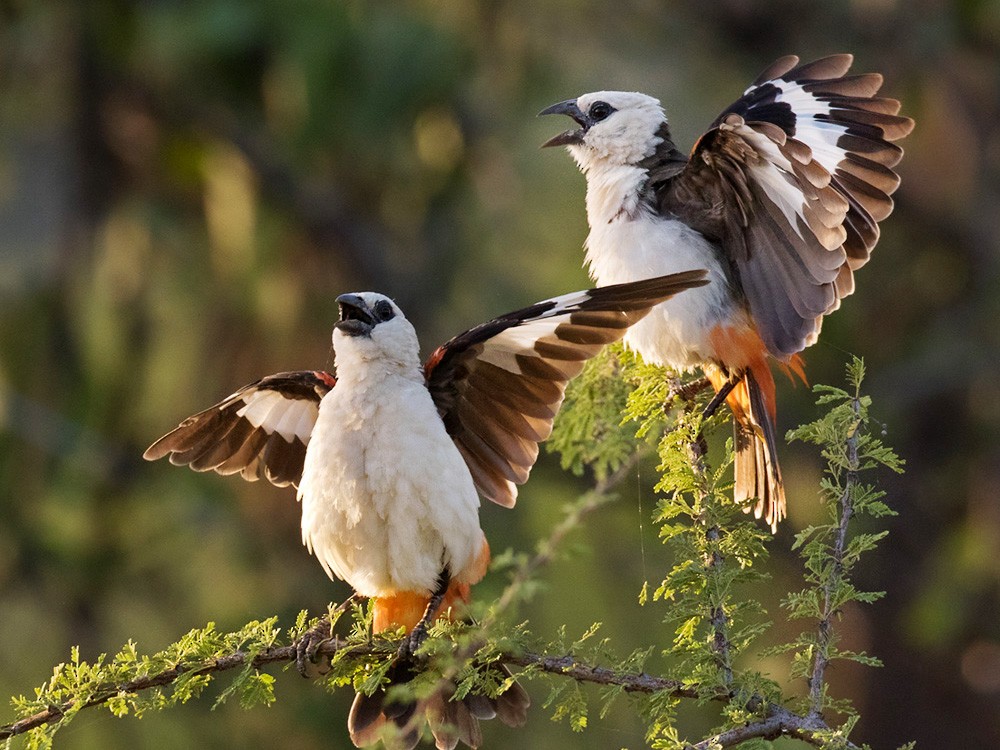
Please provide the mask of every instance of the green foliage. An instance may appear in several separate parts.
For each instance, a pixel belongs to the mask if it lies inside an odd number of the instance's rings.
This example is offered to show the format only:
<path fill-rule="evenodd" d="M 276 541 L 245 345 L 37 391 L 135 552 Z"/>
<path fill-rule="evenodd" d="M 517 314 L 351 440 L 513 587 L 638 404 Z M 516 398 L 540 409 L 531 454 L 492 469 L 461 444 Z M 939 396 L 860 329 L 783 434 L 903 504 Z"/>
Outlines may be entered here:
<path fill-rule="evenodd" d="M 772 679 L 738 665 L 751 662 L 754 643 L 769 627 L 764 610 L 751 592 L 768 578 L 764 565 L 771 536 L 731 501 L 728 469 L 732 459 L 731 440 L 716 466 L 708 459 L 706 441 L 726 416 L 702 420 L 703 396 L 683 400 L 684 386 L 673 374 L 620 354 L 615 366 L 621 379 L 632 386 L 625 403 L 625 418 L 636 425 L 637 440 L 655 440 L 659 459 L 655 521 L 673 562 L 657 585 L 643 587 L 639 601 L 666 603 L 664 623 L 672 629 L 672 642 L 662 653 L 668 660 L 668 675 L 693 688 L 702 701 L 722 700 L 722 730 L 745 725 L 763 717 L 769 707 L 789 701 Z M 817 620 L 817 630 L 804 632 L 794 642 L 766 652 L 791 653 L 791 675 L 809 679 L 810 692 L 800 700 L 805 717 L 831 708 L 848 716 L 842 727 L 815 731 L 812 743 L 828 747 L 850 747 L 847 737 L 856 720 L 848 702 L 829 697 L 821 672 L 830 659 L 848 659 L 874 667 L 881 663 L 875 657 L 838 648 L 833 619 L 848 602 L 872 603 L 883 594 L 861 591 L 850 580 L 860 556 L 874 548 L 887 532 L 869 531 L 848 535 L 848 522 L 855 516 L 883 517 L 894 513 L 882 500 L 884 493 L 858 481 L 858 473 L 881 467 L 900 472 L 903 462 L 870 431 L 869 398 L 860 392 L 865 366 L 857 359 L 848 366 L 848 390 L 817 385 L 818 405 L 830 410 L 821 418 L 790 433 L 788 437 L 817 445 L 827 466 L 820 490 L 830 512 L 830 523 L 805 529 L 797 535 L 794 547 L 803 553 L 806 588 L 790 594 L 782 603 L 790 618 Z M 589 461 L 620 462 L 621 443 L 585 440 L 594 423 L 609 424 L 613 416 L 605 405 L 622 403 L 619 389 L 588 378 L 580 393 L 573 393 L 553 440 L 564 453 L 564 466 L 578 468 Z M 686 747 L 675 721 L 676 696 L 654 694 L 641 709 L 648 725 L 647 740 L 656 748 Z M 588 716 L 577 687 L 555 686 L 547 704 L 555 707 L 555 717 L 571 717 L 578 729 Z M 583 417 L 573 411 L 589 407 L 593 412 Z M 596 366 L 605 371 L 612 365 L 605 361 Z M 767 742 L 758 738 L 753 744 L 762 748 Z"/>
<path fill-rule="evenodd" d="M 212 679 L 209 673 L 221 660 L 232 659 L 235 653 L 243 653 L 245 665 L 216 700 L 216 706 L 236 695 L 243 708 L 274 703 L 273 677 L 259 672 L 252 665 L 256 657 L 276 645 L 280 630 L 276 627 L 277 618 L 252 622 L 235 632 L 221 634 L 211 622 L 204 628 L 192 630 L 162 651 L 151 655 L 140 655 L 135 644 L 130 641 L 110 659 L 103 653 L 92 662 L 81 660 L 78 647 L 71 650 L 70 661 L 57 665 L 50 680 L 35 690 L 34 698 L 19 696 L 11 700 L 18 717 L 25 718 L 54 706 L 59 708 L 59 720 L 28 732 L 25 748 L 50 748 L 53 735 L 72 720 L 80 710 L 91 705 L 103 705 L 117 717 L 132 715 L 140 718 L 150 710 L 161 710 L 200 697 Z"/>
<path fill-rule="evenodd" d="M 655 488 L 660 494 L 654 519 L 660 526 L 660 536 L 675 562 L 654 590 L 652 599 L 667 604 L 664 622 L 673 628 L 673 644 L 664 652 L 671 657 L 671 676 L 698 684 L 705 697 L 742 689 L 742 678 L 733 674 L 734 662 L 767 627 L 757 619 L 762 610 L 758 603 L 737 593 L 743 586 L 767 579 L 759 564 L 767 559 L 765 543 L 770 536 L 732 503 L 726 476 L 731 450 L 718 468 L 711 468 L 704 453 L 704 436 L 720 422 L 719 416 L 703 424 L 700 403 L 683 404 L 677 395 L 679 382 L 660 369 L 632 363 L 634 378 L 640 385 L 629 395 L 627 416 L 638 424 L 641 434 L 657 435 L 660 478 Z"/>
<path fill-rule="evenodd" d="M 531 555 L 509 552 L 497 555 L 493 571 L 507 570 L 511 583 L 496 602 L 474 605 L 469 622 L 435 622 L 419 653 L 426 668 L 410 682 L 389 688 L 390 699 L 411 700 L 429 696 L 446 679 L 460 698 L 472 693 L 495 697 L 515 679 L 495 665 L 532 649 L 540 650 L 516 679 L 546 679 L 550 688 L 542 707 L 580 733 L 625 695 L 645 722 L 647 743 L 653 748 L 679 750 L 688 746 L 676 716 L 682 698 L 717 705 L 720 726 L 698 746 L 767 748 L 768 722 L 779 718 L 809 744 L 826 748 L 857 748 L 847 738 L 859 718 L 848 701 L 829 695 L 823 671 L 833 659 L 878 666 L 876 657 L 839 648 L 835 625 L 846 604 L 875 602 L 883 593 L 858 590 L 850 578 L 858 563 L 886 534 L 876 529 L 849 534 L 849 523 L 857 516 L 872 521 L 894 514 L 874 484 L 861 482 L 861 475 L 880 468 L 902 471 L 902 462 L 873 429 L 869 398 L 860 392 L 865 366 L 857 359 L 848 368 L 848 389 L 817 385 L 818 404 L 829 409 L 822 417 L 789 433 L 789 438 L 818 446 L 826 465 L 820 491 L 830 519 L 798 532 L 794 544 L 804 562 L 804 588 L 789 594 L 781 604 L 790 619 L 816 622 L 792 641 L 769 651 L 789 655 L 791 675 L 808 681 L 805 696 L 784 695 L 775 682 L 754 669 L 754 645 L 771 624 L 753 592 L 766 581 L 767 546 L 772 537 L 730 499 L 731 440 L 717 462 L 711 460 L 706 445 L 726 416 L 701 417 L 706 397 L 682 386 L 676 377 L 619 351 L 597 361 L 571 393 L 553 441 L 564 450 L 564 465 L 575 470 L 592 467 L 600 486 L 567 507 L 563 520 Z M 565 536 L 608 501 L 616 478 L 647 442 L 656 446 L 658 498 L 654 518 L 670 561 L 658 583 L 643 585 L 639 602 L 663 607 L 664 634 L 651 634 L 651 643 L 622 657 L 597 622 L 574 638 L 562 626 L 542 648 L 525 623 L 508 624 L 509 612 L 540 587 L 537 571 L 556 556 Z M 32 698 L 14 698 L 15 711 L 22 719 L 58 706 L 54 721 L 27 733 L 26 748 L 49 748 L 54 733 L 87 705 L 105 705 L 115 717 L 139 716 L 199 697 L 222 670 L 237 670 L 215 699 L 215 706 L 235 696 L 243 708 L 274 703 L 274 676 L 261 670 L 265 664 L 290 660 L 290 645 L 321 622 L 301 611 L 283 641 L 275 618 L 251 623 L 233 633 L 219 633 L 213 624 L 190 632 L 162 652 L 144 657 L 131 641 L 109 660 L 104 654 L 91 664 L 81 660 L 77 648 Z M 354 602 L 326 612 L 333 628 L 346 618 L 346 635 L 336 637 L 323 683 L 331 690 L 350 688 L 370 694 L 386 685 L 402 631 L 371 635 L 371 610 Z M 654 689 L 641 682 L 653 657 L 664 660 L 665 674 Z M 624 414 L 639 438 L 624 439 L 613 425 Z M 842 725 L 830 728 L 821 718 L 825 710 L 845 716 Z M 601 683 L 596 713 L 585 681 Z M 729 731 L 762 728 L 737 740 L 723 739 Z"/>
<path fill-rule="evenodd" d="M 561 410 L 556 417 L 552 435 L 545 445 L 547 451 L 559 453 L 562 468 L 580 476 L 588 466 L 600 482 L 619 467 L 636 451 L 636 441 L 632 434 L 622 428 L 622 416 L 631 390 L 629 381 L 623 375 L 623 370 L 632 359 L 632 355 L 625 353 L 620 343 L 605 348 L 590 361 L 582 374 L 569 383 Z"/>
<path fill-rule="evenodd" d="M 881 427 L 869 414 L 871 399 L 860 392 L 865 370 L 863 361 L 856 358 L 847 367 L 848 390 L 822 385 L 816 386 L 817 404 L 830 408 L 820 419 L 789 432 L 788 438 L 819 446 L 826 465 L 819 495 L 827 510 L 829 523 L 808 527 L 797 534 L 793 548 L 799 550 L 804 563 L 806 588 L 788 595 L 781 604 L 791 619 L 809 619 L 817 622 L 817 629 L 806 631 L 783 649 L 792 653 L 792 675 L 809 680 L 810 694 L 803 704 L 817 713 L 833 705 L 822 683 L 823 668 L 832 660 L 850 660 L 870 666 L 881 666 L 876 657 L 839 648 L 833 625 L 845 606 L 853 602 L 869 604 L 883 597 L 884 591 L 861 591 L 851 582 L 851 574 L 864 553 L 872 551 L 888 531 L 870 531 L 848 536 L 848 524 L 853 519 L 877 519 L 896 514 L 883 500 L 885 493 L 871 484 L 861 482 L 861 474 L 883 467 L 898 473 L 903 471 L 903 462 L 880 438 Z M 854 716 L 848 703 L 838 702 L 837 709 Z"/>

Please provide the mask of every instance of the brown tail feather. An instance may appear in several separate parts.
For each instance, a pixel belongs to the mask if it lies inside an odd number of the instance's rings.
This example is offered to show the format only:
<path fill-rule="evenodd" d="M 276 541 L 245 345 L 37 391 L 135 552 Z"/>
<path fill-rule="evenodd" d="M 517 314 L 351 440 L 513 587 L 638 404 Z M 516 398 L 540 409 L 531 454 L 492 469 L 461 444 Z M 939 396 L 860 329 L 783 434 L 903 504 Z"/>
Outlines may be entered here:
<path fill-rule="evenodd" d="M 775 409 L 775 383 L 766 362 L 762 360 L 733 375 L 728 374 L 717 368 L 706 368 L 706 374 L 717 392 L 733 377 L 742 377 L 726 399 L 733 413 L 734 441 L 734 502 L 744 505 L 746 512 L 753 512 L 756 518 L 764 518 L 774 532 L 786 513 L 785 493 L 777 456 Z"/>
<path fill-rule="evenodd" d="M 357 693 L 348 720 L 348 729 L 353 743 L 358 747 L 372 745 L 382 739 L 383 729 L 389 721 L 399 729 L 391 750 L 411 750 L 419 742 L 424 718 L 412 721 L 414 714 L 418 712 L 425 716 L 439 750 L 453 750 L 460 741 L 471 748 L 478 748 L 482 741 L 479 721 L 497 717 L 507 726 L 518 727 L 524 724 L 530 699 L 522 687 L 516 682 L 495 699 L 484 695 L 468 695 L 460 701 L 450 701 L 455 686 L 446 685 L 423 703 L 387 701 L 386 696 L 390 685 L 408 682 L 416 676 L 415 664 L 406 659 L 396 659 L 387 672 L 387 684 L 371 695 Z M 402 626 L 409 632 L 415 627 L 431 598 L 425 593 L 402 591 L 375 598 L 373 602 L 373 631 L 380 632 Z M 457 602 L 468 602 L 469 584 L 452 580 L 436 617 L 452 619 Z M 484 539 L 482 554 L 477 562 L 476 579 L 481 576 L 490 555 Z M 502 683 L 512 675 L 505 666 L 501 664 L 489 667 L 499 672 L 497 682 Z"/>
<path fill-rule="evenodd" d="M 392 750 L 411 750 L 419 743 L 422 720 L 412 722 L 414 714 L 421 711 L 425 715 L 438 750 L 454 750 L 460 742 L 471 748 L 478 748 L 483 741 L 479 721 L 496 718 L 508 726 L 519 727 L 525 723 L 530 698 L 521 685 L 515 682 L 503 693 L 494 699 L 484 695 L 469 695 L 458 701 L 450 700 L 455 688 L 450 683 L 421 703 L 386 702 L 387 685 L 370 696 L 360 693 L 356 695 L 348 720 L 348 728 L 352 741 L 357 748 L 374 744 L 383 738 L 383 729 L 387 722 L 393 722 L 399 731 Z M 415 677 L 410 664 L 397 663 L 392 666 L 388 675 L 389 685 L 405 682 Z M 504 665 L 490 668 L 500 670 L 502 679 L 510 678 L 510 673 Z"/>
<path fill-rule="evenodd" d="M 737 504 L 746 504 L 746 512 L 753 511 L 756 518 L 764 518 L 773 531 L 786 515 L 786 499 L 777 454 L 776 424 L 771 406 L 774 402 L 774 382 L 769 370 L 746 369 L 743 373 L 743 378 L 727 399 L 734 412 L 735 483 L 734 499 Z"/>
<path fill-rule="evenodd" d="M 531 703 L 529 695 L 519 683 L 513 682 L 507 690 L 494 699 L 488 699 L 491 703 L 496 715 L 504 725 L 516 728 L 524 725 L 527 719 L 527 712 Z M 505 680 L 512 675 L 505 665 L 498 665 Z"/>

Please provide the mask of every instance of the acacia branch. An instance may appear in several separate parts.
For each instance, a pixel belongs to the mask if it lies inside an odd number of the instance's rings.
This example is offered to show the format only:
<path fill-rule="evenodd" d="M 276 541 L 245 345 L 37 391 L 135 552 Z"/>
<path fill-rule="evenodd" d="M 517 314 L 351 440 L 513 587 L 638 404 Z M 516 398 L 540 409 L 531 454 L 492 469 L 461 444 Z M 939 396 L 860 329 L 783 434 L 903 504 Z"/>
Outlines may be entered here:
<path fill-rule="evenodd" d="M 852 494 L 858 480 L 857 474 L 859 466 L 858 447 L 861 413 L 860 397 L 856 394 L 851 403 L 855 426 L 846 443 L 848 466 L 843 490 L 839 498 L 840 510 L 839 526 L 832 551 L 833 567 L 824 587 L 824 604 L 823 613 L 818 625 L 818 646 L 815 652 L 811 673 L 808 680 L 811 714 L 819 715 L 823 706 L 823 690 L 825 670 L 829 663 L 829 650 L 833 637 L 833 618 L 835 611 L 832 601 L 835 588 L 842 580 L 844 553 L 846 548 L 848 528 L 853 512 Z"/>
<path fill-rule="evenodd" d="M 698 698 L 698 688 L 678 681 L 641 673 L 621 673 L 608 668 L 581 663 L 569 655 L 556 657 L 532 653 L 516 654 L 501 654 L 500 659 L 503 663 L 570 678 L 579 682 L 621 686 L 627 692 L 647 694 L 665 691 L 677 697 Z M 256 653 L 240 650 L 205 662 L 193 664 L 181 664 L 154 675 L 145 675 L 126 682 L 101 686 L 80 708 L 88 708 L 102 705 L 115 697 L 168 686 L 184 675 L 212 675 L 249 666 L 259 669 L 269 665 L 293 662 L 296 658 L 298 641 L 289 645 L 269 648 Z M 59 720 L 67 713 L 77 708 L 77 701 L 68 701 L 57 706 L 53 705 L 33 715 L 0 727 L 0 741 Z M 331 658 L 346 650 L 352 656 L 385 656 L 397 653 L 390 643 L 352 644 L 334 635 L 322 643 L 316 650 L 317 656 Z"/>
<path fill-rule="evenodd" d="M 713 631 L 713 642 L 712 647 L 716 656 L 716 662 L 726 686 L 730 686 L 733 681 L 731 646 L 728 636 L 729 618 L 723 605 L 719 604 L 710 608 L 708 619 Z M 680 399 L 686 402 L 684 409 L 689 414 L 698 407 L 694 401 L 696 395 L 710 386 L 710 382 L 706 377 L 684 384 L 672 377 L 669 388 L 671 400 Z M 687 444 L 689 462 L 697 481 L 698 487 L 702 487 L 707 475 L 705 460 L 707 447 L 705 439 L 700 429 L 697 436 Z M 704 562 L 707 577 L 711 583 L 724 564 L 724 557 L 714 550 Z M 720 530 L 717 525 L 713 525 L 704 531 L 708 542 L 715 545 L 720 538 Z M 708 497 L 704 489 L 699 489 L 699 500 L 703 505 Z"/>
<path fill-rule="evenodd" d="M 154 675 L 145 675 L 120 684 L 108 684 L 97 689 L 92 698 L 84 702 L 81 708 L 88 708 L 101 705 L 118 695 L 135 693 L 172 684 L 183 675 L 209 675 L 243 667 L 249 662 L 253 668 L 260 668 L 270 664 L 290 661 L 295 658 L 295 644 L 286 646 L 269 648 L 255 654 L 239 650 L 204 663 L 194 664 L 181 664 Z M 33 715 L 0 727 L 0 741 L 59 720 L 67 713 L 77 708 L 79 702 L 71 700 L 57 706 L 53 705 Z M 323 648 L 328 648 L 331 654 L 346 648 L 346 643 L 335 638 Z M 357 652 L 362 655 L 367 650 L 362 646 Z"/>
<path fill-rule="evenodd" d="M 724 731 L 693 744 L 686 745 L 684 750 L 715 750 L 719 748 L 733 747 L 751 739 L 774 740 L 782 736 L 794 737 L 814 746 L 823 747 L 829 741 L 822 735 L 830 729 L 817 715 L 800 716 L 777 704 L 769 704 L 766 718 Z M 861 750 L 858 746 L 844 739 L 838 746 L 848 750 Z"/>
<path fill-rule="evenodd" d="M 568 655 L 558 657 L 533 653 L 499 655 L 502 663 L 603 686 L 618 686 L 630 693 L 642 694 L 665 693 L 673 697 L 696 699 L 702 696 L 698 686 L 644 673 L 626 673 L 603 667 L 582 663 Z M 212 675 L 249 666 L 259 669 L 268 665 L 295 662 L 297 643 L 284 646 L 268 648 L 256 653 L 240 650 L 205 662 L 194 664 L 181 664 L 154 675 L 147 675 L 119 684 L 109 684 L 98 689 L 80 708 L 88 708 L 102 705 L 115 697 L 168 686 L 184 675 Z M 767 718 L 720 734 L 691 746 L 695 750 L 702 750 L 712 747 L 729 747 L 754 737 L 772 738 L 783 734 L 796 737 L 817 747 L 824 744 L 818 733 L 829 728 L 816 716 L 801 717 L 776 704 L 768 704 Z M 58 706 L 52 706 L 33 715 L 0 727 L 0 741 L 60 720 L 67 713 L 78 707 L 76 701 L 68 701 Z M 349 651 L 351 656 L 388 656 L 396 652 L 392 644 L 353 644 L 335 636 L 321 643 L 316 654 L 331 658 L 343 651 Z M 714 700 L 725 701 L 732 697 L 725 693 L 719 693 Z M 849 750 L 856 746 L 847 744 Z"/>

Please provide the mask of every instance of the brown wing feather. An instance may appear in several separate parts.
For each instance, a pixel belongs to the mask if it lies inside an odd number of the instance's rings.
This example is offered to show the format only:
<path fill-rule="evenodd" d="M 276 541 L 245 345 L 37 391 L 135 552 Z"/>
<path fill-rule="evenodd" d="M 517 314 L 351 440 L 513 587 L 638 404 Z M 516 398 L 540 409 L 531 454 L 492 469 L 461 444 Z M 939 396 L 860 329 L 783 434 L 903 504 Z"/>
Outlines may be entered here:
<path fill-rule="evenodd" d="M 719 244 L 731 259 L 763 341 L 774 356 L 786 358 L 814 342 L 824 316 L 838 307 L 841 299 L 854 290 L 852 273 L 866 262 L 879 236 L 878 223 L 890 215 L 899 178 L 893 170 L 903 151 L 892 143 L 912 131 L 913 120 L 898 115 L 899 101 L 875 96 L 883 80 L 879 74 L 846 75 L 852 61 L 851 55 L 836 55 L 800 65 L 794 55 L 780 59 L 767 69 L 742 96 L 721 114 L 695 147 L 686 166 L 678 169 L 675 148 L 668 133 L 659 153 L 650 158 L 650 200 L 663 212 L 678 216 Z"/>
<path fill-rule="evenodd" d="M 508 507 L 515 505 L 518 484 L 525 483 L 538 454 L 538 443 L 550 434 L 554 417 L 561 404 L 567 382 L 582 370 L 586 360 L 597 354 L 603 345 L 621 339 L 628 327 L 644 317 L 653 306 L 686 289 L 706 284 L 705 271 L 697 270 L 632 283 L 598 288 L 548 300 L 489 322 L 456 337 L 434 352 L 425 366 L 428 387 L 449 432 L 466 461 L 478 489 L 485 498 Z"/>
<path fill-rule="evenodd" d="M 214 471 L 222 475 L 239 474 L 250 482 L 263 478 L 278 486 L 297 485 L 301 478 L 305 452 L 321 399 L 334 387 L 336 380 L 329 373 L 318 371 L 299 371 L 272 375 L 242 388 L 219 403 L 184 420 L 179 426 L 156 441 L 143 454 L 147 460 L 156 460 L 167 456 L 174 465 L 187 465 L 195 471 Z"/>

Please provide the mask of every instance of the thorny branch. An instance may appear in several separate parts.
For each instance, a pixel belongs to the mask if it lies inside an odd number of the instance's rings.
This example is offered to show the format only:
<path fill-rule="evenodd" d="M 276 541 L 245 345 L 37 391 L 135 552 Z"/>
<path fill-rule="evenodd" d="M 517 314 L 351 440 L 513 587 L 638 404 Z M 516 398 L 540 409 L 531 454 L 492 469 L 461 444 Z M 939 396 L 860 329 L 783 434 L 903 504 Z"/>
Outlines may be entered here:
<path fill-rule="evenodd" d="M 664 692 L 679 698 L 699 698 L 698 686 L 642 673 L 621 673 L 607 668 L 580 663 L 571 656 L 557 657 L 531 653 L 516 655 L 505 654 L 500 658 L 504 663 L 562 676 L 586 683 L 621 686 L 627 692 L 645 694 Z M 296 643 L 284 646 L 269 648 L 253 655 L 245 651 L 240 651 L 197 665 L 180 665 L 155 675 L 143 676 L 122 684 L 110 684 L 82 706 L 86 708 L 103 704 L 114 697 L 169 685 L 185 674 L 207 675 L 245 667 L 248 663 L 256 670 L 271 664 L 292 662 L 296 657 Z M 776 704 L 769 704 L 767 718 L 723 733 L 692 746 L 697 749 L 732 746 L 753 737 L 776 737 L 783 734 L 796 737 L 817 746 L 822 744 L 815 734 L 828 727 L 817 717 L 801 717 Z M 0 741 L 58 720 L 75 706 L 71 701 L 58 706 L 53 706 L 16 722 L 0 727 Z M 345 640 L 335 636 L 321 644 L 316 652 L 330 658 L 346 648 L 355 656 L 395 653 L 390 644 L 348 645 Z M 720 693 L 716 700 L 729 700 L 729 695 Z M 847 743 L 848 750 L 856 746 Z"/>
<path fill-rule="evenodd" d="M 833 567 L 824 588 L 824 603 L 823 614 L 818 626 L 818 646 L 815 652 L 812 669 L 808 681 L 810 698 L 811 714 L 818 716 L 822 708 L 824 678 L 825 670 L 829 662 L 829 647 L 833 636 L 832 629 L 832 620 L 835 613 L 832 603 L 833 591 L 842 578 L 844 553 L 847 542 L 848 525 L 853 514 L 852 494 L 858 480 L 857 472 L 859 467 L 858 445 L 859 431 L 856 426 L 846 441 L 848 465 L 844 487 L 839 499 L 841 512 L 839 526 L 832 553 Z M 855 395 L 851 403 L 856 425 L 860 423 L 861 407 L 859 396 Z"/>
<path fill-rule="evenodd" d="M 824 617 L 820 624 L 821 649 L 817 651 L 809 683 L 812 709 L 805 717 L 792 712 L 780 704 L 767 702 L 761 719 L 722 732 L 685 747 L 685 750 L 710 750 L 733 747 L 753 738 L 772 739 L 787 735 L 819 748 L 828 744 L 828 727 L 819 712 L 824 671 L 828 661 L 825 648 L 831 636 L 831 599 L 836 576 L 840 576 L 849 520 L 853 514 L 850 493 L 857 481 L 858 439 L 856 434 L 847 439 L 847 447 L 850 470 L 841 500 L 842 508 L 839 530 L 834 549 L 835 573 L 827 585 Z M 570 655 L 556 656 L 528 653 L 499 655 L 501 663 L 565 677 L 584 683 L 622 687 L 626 692 L 640 694 L 664 693 L 677 698 L 704 699 L 704 694 L 698 685 L 642 673 L 626 673 L 580 662 Z M 256 670 L 268 665 L 295 661 L 298 642 L 285 646 L 268 648 L 260 652 L 237 651 L 205 663 L 181 664 L 155 675 L 143 676 L 122 684 L 110 684 L 96 692 L 82 708 L 101 705 L 118 696 L 166 686 L 186 674 L 207 675 L 250 666 Z M 517 592 L 536 570 L 550 562 L 562 540 L 583 518 L 610 500 L 608 493 L 628 475 L 644 454 L 637 453 L 614 473 L 596 485 L 584 501 L 571 512 L 533 556 L 517 572 L 483 625 L 485 629 L 516 599 Z M 0 727 L 0 741 L 56 721 L 76 706 L 70 701 Z M 335 635 L 320 644 L 315 654 L 330 657 L 346 649 L 354 656 L 395 654 L 391 644 L 351 645 Z M 721 605 L 709 615 L 715 632 L 715 642 L 727 686 L 731 684 L 732 672 L 726 628 L 729 619 Z M 686 386 L 671 383 L 671 395 L 690 401 L 708 383 L 696 381 Z M 694 471 L 704 474 L 704 446 L 700 439 L 688 443 Z M 463 648 L 455 664 L 473 657 L 480 644 L 472 643 Z M 720 690 L 711 700 L 726 702 L 734 699 L 733 691 Z M 844 739 L 838 744 L 846 750 L 861 750 L 858 746 Z M 746 706 L 761 705 L 761 697 L 752 695 Z M 714 554 L 708 565 L 721 565 L 723 560 Z M 854 400 L 855 416 L 859 415 L 860 403 Z M 718 534 L 718 528 L 709 528 L 707 535 Z"/>
<path fill-rule="evenodd" d="M 694 744 L 685 746 L 684 750 L 711 750 L 736 746 L 748 740 L 757 738 L 771 740 L 784 736 L 794 737 L 814 746 L 823 747 L 828 743 L 819 735 L 830 728 L 816 715 L 800 716 L 777 704 L 770 704 L 766 718 L 761 720 L 730 729 L 702 740 Z M 845 740 L 837 746 L 849 750 L 861 750 L 853 743 Z"/>
<path fill-rule="evenodd" d="M 716 654 L 716 660 L 725 685 L 730 686 L 733 680 L 733 673 L 728 632 L 729 618 L 722 603 L 712 607 L 709 613 L 709 621 L 714 631 L 713 648 Z M 676 378 L 670 384 L 670 392 L 673 397 L 686 402 L 685 410 L 692 411 L 696 406 L 693 400 L 697 393 L 707 388 L 710 384 L 707 378 L 703 378 L 682 385 Z M 704 461 L 707 448 L 704 437 L 699 430 L 697 437 L 688 443 L 689 462 L 701 486 L 707 472 Z M 724 563 L 723 557 L 717 552 L 713 552 L 705 562 L 707 576 L 711 579 L 713 575 Z M 714 545 L 720 539 L 720 529 L 713 525 L 705 531 L 707 539 Z M 701 492 L 700 500 L 704 503 L 705 493 Z"/>

